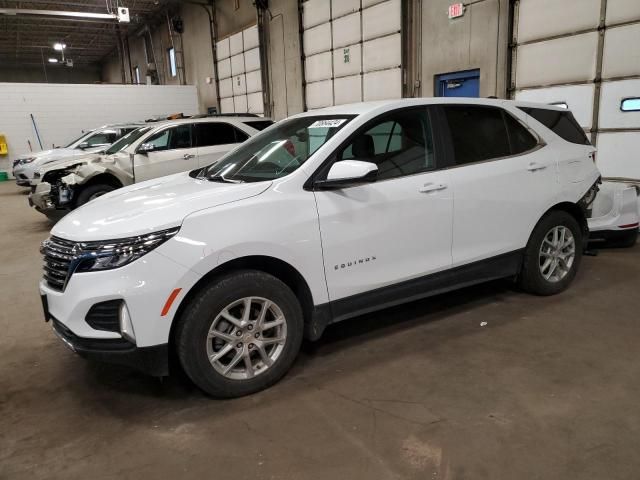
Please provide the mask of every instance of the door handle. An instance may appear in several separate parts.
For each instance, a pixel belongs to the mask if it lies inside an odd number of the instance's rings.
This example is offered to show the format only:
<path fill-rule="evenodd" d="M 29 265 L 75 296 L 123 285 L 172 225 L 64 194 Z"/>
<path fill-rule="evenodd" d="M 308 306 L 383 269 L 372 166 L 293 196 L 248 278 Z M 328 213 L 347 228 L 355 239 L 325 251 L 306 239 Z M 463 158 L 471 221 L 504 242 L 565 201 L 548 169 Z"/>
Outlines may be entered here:
<path fill-rule="evenodd" d="M 427 193 L 442 190 L 447 188 L 447 185 L 443 183 L 427 183 L 425 184 L 419 188 L 419 192 L 422 193 Z"/>
<path fill-rule="evenodd" d="M 546 169 L 547 167 L 546 165 L 542 165 L 536 162 L 530 162 L 527 168 L 527 170 L 534 172 L 532 171 L 534 171 Z"/>
<path fill-rule="evenodd" d="M 196 156 L 193 154 L 184 154 L 183 157 L 184 160 L 188 160 L 193 158 Z"/>

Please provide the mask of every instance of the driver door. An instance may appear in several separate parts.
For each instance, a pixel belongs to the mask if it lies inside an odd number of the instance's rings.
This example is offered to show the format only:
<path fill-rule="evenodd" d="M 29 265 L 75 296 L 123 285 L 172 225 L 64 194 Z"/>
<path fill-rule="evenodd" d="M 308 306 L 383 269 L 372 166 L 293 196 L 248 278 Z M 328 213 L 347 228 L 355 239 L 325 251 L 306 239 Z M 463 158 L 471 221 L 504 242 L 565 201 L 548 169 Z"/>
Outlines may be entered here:
<path fill-rule="evenodd" d="M 437 170 L 438 157 L 432 134 L 430 113 L 426 106 L 387 113 L 370 122 L 354 135 L 348 145 L 337 152 L 335 161 L 353 159 L 375 163 L 378 168 L 378 178 L 376 182 L 334 190 L 315 191 L 320 227 L 328 292 L 331 301 L 342 300 L 355 302 L 348 310 L 357 311 L 387 302 L 387 294 L 402 293 L 392 288 L 382 293 L 381 288 L 404 284 L 449 267 L 451 262 L 453 199 L 446 170 Z M 336 317 L 341 315 L 340 303 L 334 304 Z M 366 300 L 359 294 L 367 293 Z"/>
<path fill-rule="evenodd" d="M 138 182 L 197 168 L 198 164 L 197 150 L 192 141 L 192 124 L 181 124 L 166 128 L 152 135 L 139 146 L 134 161 L 134 172 L 135 182 Z M 147 148 L 151 149 L 146 152 L 140 151 Z"/>

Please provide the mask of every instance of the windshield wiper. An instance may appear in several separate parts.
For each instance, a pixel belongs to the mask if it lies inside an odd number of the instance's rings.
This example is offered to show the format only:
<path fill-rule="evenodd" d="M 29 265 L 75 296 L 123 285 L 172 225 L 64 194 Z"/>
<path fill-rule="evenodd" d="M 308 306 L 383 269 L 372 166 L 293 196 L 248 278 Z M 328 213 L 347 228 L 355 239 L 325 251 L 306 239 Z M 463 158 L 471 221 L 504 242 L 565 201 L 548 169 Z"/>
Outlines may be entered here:
<path fill-rule="evenodd" d="M 206 178 L 210 181 L 220 182 L 225 183 L 233 183 L 231 184 L 243 183 L 243 181 L 241 180 L 237 180 L 225 178 L 223 175 L 211 175 Z"/>

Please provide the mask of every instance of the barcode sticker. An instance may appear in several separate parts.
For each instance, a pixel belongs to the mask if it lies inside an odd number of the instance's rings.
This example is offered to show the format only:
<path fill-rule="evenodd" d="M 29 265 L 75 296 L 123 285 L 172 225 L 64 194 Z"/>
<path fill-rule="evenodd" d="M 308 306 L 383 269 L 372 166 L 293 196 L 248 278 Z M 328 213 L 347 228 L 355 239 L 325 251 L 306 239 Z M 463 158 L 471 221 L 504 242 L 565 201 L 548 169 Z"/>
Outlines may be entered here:
<path fill-rule="evenodd" d="M 346 119 L 327 119 L 323 120 L 317 120 L 307 128 L 334 128 L 339 126 L 346 122 Z"/>

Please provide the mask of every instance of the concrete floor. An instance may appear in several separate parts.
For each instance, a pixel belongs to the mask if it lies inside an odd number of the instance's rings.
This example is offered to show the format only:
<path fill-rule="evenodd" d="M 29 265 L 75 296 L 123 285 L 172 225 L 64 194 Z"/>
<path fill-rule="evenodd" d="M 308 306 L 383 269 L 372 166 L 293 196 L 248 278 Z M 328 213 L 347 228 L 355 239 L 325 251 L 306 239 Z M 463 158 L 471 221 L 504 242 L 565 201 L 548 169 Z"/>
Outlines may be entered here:
<path fill-rule="evenodd" d="M 498 282 L 399 307 L 331 327 L 319 343 L 305 346 L 291 373 L 271 390 L 233 401 L 215 401 L 204 396 L 183 378 L 173 377 L 161 382 L 118 367 L 88 363 L 66 349 L 43 321 L 37 286 L 41 274 L 38 247 L 50 228 L 44 217 L 27 207 L 27 195 L 10 183 L 0 183 L 0 328 L 0 479 L 76 478 L 355 479 L 631 479 L 639 472 L 640 406 L 639 319 L 640 248 L 602 251 L 598 257 L 586 257 L 573 288 L 553 298 L 537 298 L 513 291 L 507 282 Z"/>

